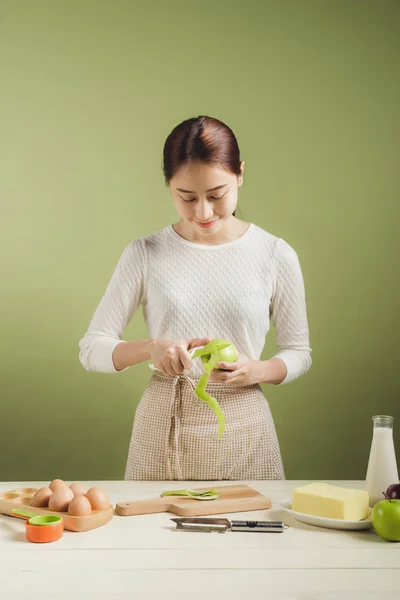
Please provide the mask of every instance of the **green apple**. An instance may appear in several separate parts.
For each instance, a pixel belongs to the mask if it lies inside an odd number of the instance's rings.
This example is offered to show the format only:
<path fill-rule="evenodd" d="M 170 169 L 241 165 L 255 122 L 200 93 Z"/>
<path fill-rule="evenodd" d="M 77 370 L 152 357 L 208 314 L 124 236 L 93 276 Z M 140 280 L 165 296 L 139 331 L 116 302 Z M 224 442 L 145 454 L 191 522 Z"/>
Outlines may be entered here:
<path fill-rule="evenodd" d="M 206 369 L 212 362 L 212 368 L 219 369 L 216 365 L 217 362 L 236 362 L 239 356 L 239 354 L 236 348 L 229 340 L 218 338 L 214 339 L 201 349 L 197 350 L 193 355 L 193 358 L 200 357 L 203 365 Z"/>
<path fill-rule="evenodd" d="M 239 356 L 238 352 L 236 348 L 229 340 L 223 339 L 216 339 L 212 341 L 217 350 L 218 354 L 218 360 L 222 362 L 236 362 Z"/>
<path fill-rule="evenodd" d="M 371 517 L 374 528 L 377 534 L 384 539 L 388 541 L 400 541 L 400 500 L 394 499 L 396 500 L 382 500 L 375 504 L 373 508 Z"/>
<path fill-rule="evenodd" d="M 238 358 L 239 354 L 236 348 L 229 340 L 218 338 L 214 339 L 202 348 L 195 351 L 192 358 L 200 357 L 204 368 L 205 373 L 200 378 L 195 389 L 196 396 L 201 400 L 207 403 L 211 408 L 217 417 L 218 421 L 218 438 L 221 439 L 225 426 L 225 417 L 217 400 L 205 391 L 212 370 L 220 368 L 216 366 L 219 361 L 224 362 L 235 362 Z"/>

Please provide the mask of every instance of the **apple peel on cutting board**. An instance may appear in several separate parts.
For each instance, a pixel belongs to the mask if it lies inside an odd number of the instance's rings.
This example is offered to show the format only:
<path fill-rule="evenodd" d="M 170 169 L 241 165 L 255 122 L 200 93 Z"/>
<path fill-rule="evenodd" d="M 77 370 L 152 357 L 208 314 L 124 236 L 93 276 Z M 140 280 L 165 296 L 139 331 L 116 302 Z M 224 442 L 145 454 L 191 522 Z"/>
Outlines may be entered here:
<path fill-rule="evenodd" d="M 252 511 L 270 509 L 272 505 L 271 500 L 267 497 L 250 487 L 245 485 L 238 484 L 236 485 L 218 486 L 212 489 L 220 496 L 214 500 L 206 502 L 200 502 L 195 499 L 189 497 L 175 496 L 166 496 L 143 500 L 136 500 L 119 502 L 116 504 L 115 513 L 121 516 L 130 516 L 168 512 L 173 513 L 179 516 L 202 516 L 220 514 Z M 196 491 L 201 491 L 209 488 L 196 488 Z"/>

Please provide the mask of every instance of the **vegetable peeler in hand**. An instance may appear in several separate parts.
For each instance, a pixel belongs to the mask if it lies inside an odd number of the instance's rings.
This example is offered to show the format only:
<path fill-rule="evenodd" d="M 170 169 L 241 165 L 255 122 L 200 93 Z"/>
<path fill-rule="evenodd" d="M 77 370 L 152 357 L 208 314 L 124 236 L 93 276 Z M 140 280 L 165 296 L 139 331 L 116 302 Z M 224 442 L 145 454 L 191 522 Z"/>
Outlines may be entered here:
<path fill-rule="evenodd" d="M 226 518 L 183 517 L 181 518 L 173 518 L 170 520 L 177 524 L 176 530 L 181 530 L 190 531 L 213 532 L 224 533 L 229 530 L 234 531 L 257 532 L 261 532 L 265 533 L 270 532 L 281 533 L 289 526 L 280 521 L 248 521 L 230 520 Z"/>

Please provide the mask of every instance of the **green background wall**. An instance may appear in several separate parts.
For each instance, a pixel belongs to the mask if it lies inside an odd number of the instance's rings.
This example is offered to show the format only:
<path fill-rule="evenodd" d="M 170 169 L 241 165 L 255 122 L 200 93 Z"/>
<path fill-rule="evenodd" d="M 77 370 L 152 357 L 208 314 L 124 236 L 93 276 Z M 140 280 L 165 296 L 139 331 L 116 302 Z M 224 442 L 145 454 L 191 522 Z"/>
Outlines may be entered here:
<path fill-rule="evenodd" d="M 400 460 L 400 424 L 398 362 L 399 318 L 399 180 L 398 176 L 400 16 L 399 2 L 317 1 L 187 1 L 0 1 L 0 49 L 1 357 L 0 480 L 122 479 L 135 409 L 151 373 L 144 363 L 117 375 L 87 373 L 78 361 L 78 345 L 126 243 L 178 220 L 161 171 L 162 146 L 171 129 L 184 119 L 204 113 L 222 119 L 235 130 L 247 168 L 239 199 L 240 216 L 287 240 L 299 253 L 306 285 L 313 363 L 308 375 L 284 387 L 263 386 L 274 415 L 288 479 L 336 479 L 365 478 L 374 414 L 394 414 L 397 453 Z M 127 328 L 125 339 L 143 339 L 148 334 L 140 310 Z M 264 360 L 275 351 L 272 330 L 263 353 Z"/>

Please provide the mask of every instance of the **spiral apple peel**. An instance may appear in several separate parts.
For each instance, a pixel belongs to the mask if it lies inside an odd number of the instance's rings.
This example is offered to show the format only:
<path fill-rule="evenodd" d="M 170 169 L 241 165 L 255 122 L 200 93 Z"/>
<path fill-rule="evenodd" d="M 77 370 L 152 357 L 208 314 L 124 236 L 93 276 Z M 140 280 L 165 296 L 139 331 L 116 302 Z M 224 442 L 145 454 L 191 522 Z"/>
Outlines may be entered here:
<path fill-rule="evenodd" d="M 195 389 L 196 396 L 201 400 L 207 403 L 216 416 L 218 421 L 218 439 L 222 438 L 225 428 L 225 416 L 217 400 L 206 391 L 206 387 L 212 370 L 217 367 L 217 363 L 221 361 L 226 362 L 235 362 L 238 358 L 238 353 L 236 348 L 230 341 L 223 339 L 214 339 L 205 346 L 194 353 L 192 358 L 200 357 L 204 368 L 205 372 L 200 378 Z"/>

